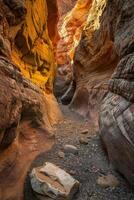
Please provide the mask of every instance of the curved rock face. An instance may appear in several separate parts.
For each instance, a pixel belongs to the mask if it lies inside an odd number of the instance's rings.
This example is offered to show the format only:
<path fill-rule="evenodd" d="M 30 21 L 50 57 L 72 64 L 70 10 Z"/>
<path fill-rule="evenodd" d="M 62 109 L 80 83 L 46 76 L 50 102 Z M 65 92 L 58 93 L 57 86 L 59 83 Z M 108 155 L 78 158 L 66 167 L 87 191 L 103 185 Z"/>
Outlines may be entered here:
<path fill-rule="evenodd" d="M 48 31 L 47 22 L 49 19 L 47 17 L 47 5 L 45 0 L 33 1 L 29 0 L 24 1 L 20 0 L 4 0 L 0 2 L 0 200 L 23 200 L 23 193 L 24 183 L 29 167 L 36 156 L 50 148 L 55 140 L 49 136 L 52 131 L 51 125 L 61 118 L 61 114 L 58 108 L 58 106 L 52 92 L 55 69 L 55 63 L 52 43 L 49 38 Z M 57 16 L 56 3 L 55 5 L 53 15 Z"/>
<path fill-rule="evenodd" d="M 112 29 L 110 25 L 113 19 L 110 15 L 103 14 L 100 21 L 100 17 L 102 14 L 106 5 L 106 1 L 104 0 L 102 1 L 93 1 L 90 10 L 87 21 L 87 24 L 82 34 L 81 40 L 76 50 L 74 61 L 74 78 L 76 82 L 76 91 L 74 95 L 73 99 L 71 103 L 71 108 L 78 112 L 80 114 L 86 117 L 91 120 L 95 121 L 97 126 L 98 120 L 98 111 L 100 107 L 102 100 L 107 93 L 108 89 L 108 81 L 116 66 L 118 62 L 118 56 L 115 49 L 114 44 L 112 33 L 111 34 Z M 85 98 L 83 101 L 83 94 Z"/>
<path fill-rule="evenodd" d="M 71 62 L 73 59 L 74 54 L 76 46 L 78 45 L 81 33 L 86 22 L 91 4 L 92 1 L 86 0 L 78 0 L 75 5 L 74 8 L 63 17 L 59 24 L 59 28 L 60 40 L 58 43 L 57 48 L 57 56 L 56 56 L 58 64 L 63 65 Z"/>
<path fill-rule="evenodd" d="M 134 92 L 133 94 L 134 86 L 134 50 L 133 46 L 134 34 L 133 30 L 134 28 L 134 2 L 130 0 L 131 1 L 120 1 L 122 0 L 114 1 L 111 2 L 109 1 L 107 6 L 106 13 L 110 16 L 115 18 L 114 27 L 112 23 L 112 27 L 114 38 L 114 44 L 118 55 L 120 60 L 116 69 L 110 80 L 109 85 L 109 89 L 110 91 L 106 98 L 105 98 L 101 107 L 100 116 L 100 131 L 103 142 L 107 150 L 110 160 L 118 171 L 120 171 L 128 180 L 134 188 L 134 165 L 133 161 L 134 147 Z M 112 10 L 114 6 L 115 10 Z"/>
<path fill-rule="evenodd" d="M 73 68 L 72 66 L 74 54 L 76 47 L 78 44 L 80 39 L 81 33 L 86 23 L 89 11 L 91 7 L 92 1 L 86 0 L 79 0 L 77 1 L 67 1 L 66 4 L 66 8 L 71 10 L 70 11 L 70 12 L 65 13 L 60 19 L 58 25 L 59 32 L 60 38 L 57 44 L 56 57 L 58 65 L 58 70 L 57 79 L 58 79 L 62 80 L 60 81 L 56 81 L 56 85 L 55 90 L 58 92 L 55 92 L 56 96 L 59 96 L 59 93 L 65 96 L 64 94 L 73 83 Z M 61 0 L 63 1 L 59 1 L 59 8 L 63 7 L 63 12 L 64 10 L 65 1 Z M 66 102 L 70 103 L 71 102 L 65 99 L 70 99 L 70 97 L 67 96 L 66 98 L 61 98 L 66 100 L 62 103 Z M 61 86 L 61 81 L 62 81 L 63 84 Z M 72 99 L 73 94 L 72 93 L 71 98 Z"/>

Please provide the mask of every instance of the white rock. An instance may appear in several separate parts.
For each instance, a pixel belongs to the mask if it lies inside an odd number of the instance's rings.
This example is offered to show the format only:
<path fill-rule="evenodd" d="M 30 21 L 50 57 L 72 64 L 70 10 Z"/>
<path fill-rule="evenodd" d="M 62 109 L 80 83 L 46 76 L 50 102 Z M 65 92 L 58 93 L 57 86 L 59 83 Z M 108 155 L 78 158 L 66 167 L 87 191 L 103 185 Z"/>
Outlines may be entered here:
<path fill-rule="evenodd" d="M 36 168 L 33 169 L 30 175 L 31 179 L 31 184 L 32 188 L 36 193 L 41 195 L 41 200 L 42 198 L 42 196 L 47 196 L 51 198 L 56 200 L 59 199 L 65 199 L 70 200 L 78 190 L 79 188 L 79 182 L 76 180 L 70 175 L 55 165 L 47 162 L 44 166 Z"/>
<path fill-rule="evenodd" d="M 72 145 L 66 144 L 64 147 L 64 152 L 68 153 L 77 154 L 78 152 L 78 151 L 77 147 L 76 147 Z"/>

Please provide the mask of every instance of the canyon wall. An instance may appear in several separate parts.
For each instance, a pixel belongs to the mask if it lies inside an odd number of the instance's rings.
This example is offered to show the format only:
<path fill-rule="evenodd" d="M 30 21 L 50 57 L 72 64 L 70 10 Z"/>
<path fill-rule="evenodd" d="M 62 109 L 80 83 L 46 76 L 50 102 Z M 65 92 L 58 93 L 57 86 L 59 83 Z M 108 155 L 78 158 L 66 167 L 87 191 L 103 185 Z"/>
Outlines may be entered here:
<path fill-rule="evenodd" d="M 134 31 L 134 1 L 130 0 L 130 1 L 113 0 L 112 2 L 108 0 L 107 8 L 105 14 L 110 17 L 111 21 L 114 17 L 114 24 L 109 24 L 111 27 L 111 32 L 113 35 L 114 44 L 119 60 L 117 67 L 112 76 L 109 82 L 109 90 L 108 94 L 103 101 L 100 112 L 100 130 L 101 136 L 111 162 L 118 171 L 124 175 L 132 186 L 134 187 L 134 164 L 133 160 L 134 148 L 134 90 Z"/>
<path fill-rule="evenodd" d="M 76 50 L 74 60 L 74 80 L 76 83 L 76 89 L 70 106 L 73 110 L 87 118 L 91 126 L 95 123 L 96 125 L 96 130 L 99 130 L 98 123 L 98 119 L 99 117 L 100 132 L 103 143 L 107 151 L 110 160 L 114 167 L 124 175 L 133 186 L 134 184 L 133 174 L 134 172 L 133 156 L 134 150 L 133 138 L 134 124 L 134 97 L 133 93 L 134 87 L 134 66 L 133 62 L 134 52 L 133 44 L 134 38 L 134 3 L 132 0 L 128 1 L 122 0 L 112 0 L 104 1 L 92 1 L 92 5 L 87 22 L 87 25 L 83 31 L 81 40 Z"/>
<path fill-rule="evenodd" d="M 108 89 L 108 82 L 118 62 L 118 56 L 115 49 L 114 44 L 111 28 L 109 24 L 114 23 L 110 17 L 104 14 L 101 18 L 101 16 L 106 6 L 106 1 L 105 0 L 101 1 L 92 1 L 92 6 L 89 13 L 86 26 L 83 31 L 80 43 L 77 48 L 75 53 L 74 62 L 74 79 L 76 83 L 76 90 L 73 99 L 71 103 L 71 108 L 91 121 L 95 121 L 97 127 L 98 119 L 98 111 L 100 107 L 102 100 L 107 93 Z"/>
<path fill-rule="evenodd" d="M 56 56 L 57 61 L 58 65 L 58 69 L 56 82 L 56 86 L 55 91 L 56 89 L 55 95 L 59 97 L 63 97 L 62 96 L 67 90 L 67 89 L 72 81 L 73 77 L 73 61 L 75 50 L 80 40 L 82 31 L 86 24 L 87 19 L 92 5 L 92 1 L 90 0 L 80 0 L 76 1 L 70 1 L 66 6 L 70 11 L 61 16 L 58 25 L 58 29 L 60 38 L 57 45 Z M 64 101 L 64 96 L 61 101 L 65 104 L 70 102 L 70 97 L 68 98 Z M 62 8 L 63 5 L 63 11 L 64 9 L 64 2 L 63 0 L 61 5 L 60 1 L 61 2 L 60 0 L 59 4 Z"/>
<path fill-rule="evenodd" d="M 53 45 L 56 35 L 56 31 L 51 34 L 50 33 L 56 29 L 57 17 L 58 19 L 58 11 L 56 1 L 52 5 L 49 1 L 41 0 L 33 0 L 35 1 L 28 0 L 24 1 L 20 0 L 1 0 L 0 3 L 0 89 L 0 152 L 0 200 L 19 200 L 23 199 L 23 188 L 28 169 L 36 156 L 47 150 L 52 146 L 54 139 L 51 135 L 52 131 L 51 125 L 59 120 L 61 116 L 57 103 L 53 95 L 53 84 L 56 68 L 56 64 L 53 51 Z M 52 30 L 48 26 L 49 20 L 55 16 L 55 21 Z M 52 17 L 50 13 L 51 8 L 53 11 L 53 15 Z M 49 33 L 51 38 L 51 41 L 49 37 Z M 51 5 L 51 7 L 46 8 Z"/>

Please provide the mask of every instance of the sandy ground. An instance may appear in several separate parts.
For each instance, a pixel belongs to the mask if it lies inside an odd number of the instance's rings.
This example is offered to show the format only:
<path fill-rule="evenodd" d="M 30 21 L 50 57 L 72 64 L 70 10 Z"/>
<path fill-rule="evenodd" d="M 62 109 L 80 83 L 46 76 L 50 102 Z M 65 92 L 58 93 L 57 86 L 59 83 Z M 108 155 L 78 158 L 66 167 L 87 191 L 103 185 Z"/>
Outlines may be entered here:
<path fill-rule="evenodd" d="M 33 167 L 40 166 L 47 161 L 51 162 L 57 165 L 69 173 L 74 172 L 74 176 L 80 183 L 80 190 L 72 200 L 134 200 L 134 195 L 131 190 L 128 184 L 123 177 L 113 170 L 109 163 L 106 155 L 102 147 L 98 134 L 94 132 L 94 128 L 89 124 L 89 133 L 84 136 L 80 132 L 88 127 L 87 122 L 70 111 L 67 106 L 61 106 L 64 114 L 64 120 L 55 126 L 55 130 L 56 138 L 55 144 L 51 150 L 37 157 L 35 161 L 32 164 L 30 171 Z M 112 188 L 103 188 L 97 184 L 97 180 L 100 176 L 109 174 L 110 172 L 117 177 L 120 183 L 118 187 Z M 63 159 L 58 156 L 58 152 L 63 150 L 64 144 L 70 144 L 75 145 L 78 149 L 78 155 L 71 154 L 67 153 Z M 27 178 L 25 185 L 25 200 L 37 200 L 32 191 L 30 186 L 29 175 Z M 80 144 L 79 139 L 82 137 L 90 138 L 88 145 Z"/>

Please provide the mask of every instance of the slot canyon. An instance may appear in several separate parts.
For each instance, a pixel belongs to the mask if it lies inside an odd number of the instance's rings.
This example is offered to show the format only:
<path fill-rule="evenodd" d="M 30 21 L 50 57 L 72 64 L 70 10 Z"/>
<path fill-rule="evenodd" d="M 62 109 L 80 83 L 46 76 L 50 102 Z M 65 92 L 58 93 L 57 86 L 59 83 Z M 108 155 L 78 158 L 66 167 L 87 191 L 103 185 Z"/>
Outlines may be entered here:
<path fill-rule="evenodd" d="M 0 0 L 0 200 L 104 200 L 134 200 L 134 164 L 132 160 L 134 153 L 134 52 L 134 0 L 116 0 Z M 48 169 L 50 176 L 44 171 L 38 171 L 42 165 L 42 170 L 46 169 L 48 164 L 53 169 Z M 73 180 L 76 184 L 70 189 L 69 180 Z M 54 169 L 57 170 L 57 174 L 53 177 Z M 78 192 L 74 187 L 79 183 Z M 58 171 L 55 165 L 63 169 Z M 67 190 L 63 187 L 67 184 Z"/>

